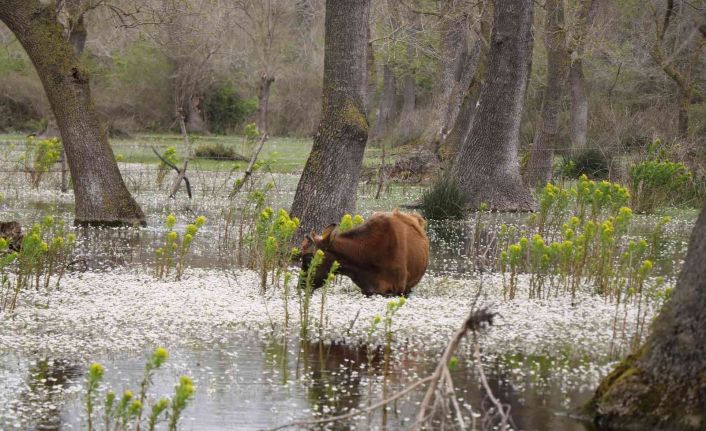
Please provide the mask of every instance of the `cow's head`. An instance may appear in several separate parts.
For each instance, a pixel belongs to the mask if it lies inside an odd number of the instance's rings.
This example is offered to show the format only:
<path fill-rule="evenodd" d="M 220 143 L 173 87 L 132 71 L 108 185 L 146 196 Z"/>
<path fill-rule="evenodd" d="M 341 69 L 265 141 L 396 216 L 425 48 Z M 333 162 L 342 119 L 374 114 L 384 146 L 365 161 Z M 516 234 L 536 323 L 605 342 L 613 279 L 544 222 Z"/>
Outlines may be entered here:
<path fill-rule="evenodd" d="M 301 257 L 302 261 L 301 272 L 302 276 L 306 276 L 308 272 L 315 253 L 319 250 L 326 252 L 329 248 L 333 239 L 333 233 L 337 225 L 331 224 L 318 236 L 314 230 L 304 238 L 301 245 Z M 312 284 L 314 288 L 318 288 L 323 285 L 334 261 L 332 256 L 325 254 L 323 262 L 318 267 L 313 277 Z M 299 282 L 304 282 L 301 278 Z"/>

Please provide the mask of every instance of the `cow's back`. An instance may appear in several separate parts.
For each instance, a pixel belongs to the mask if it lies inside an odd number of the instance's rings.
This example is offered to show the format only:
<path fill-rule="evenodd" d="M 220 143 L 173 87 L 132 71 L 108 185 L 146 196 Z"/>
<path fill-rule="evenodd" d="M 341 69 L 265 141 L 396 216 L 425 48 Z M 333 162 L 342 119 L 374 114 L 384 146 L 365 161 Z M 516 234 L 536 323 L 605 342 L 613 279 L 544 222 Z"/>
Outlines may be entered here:
<path fill-rule="evenodd" d="M 396 220 L 397 228 L 401 229 L 403 233 L 402 237 L 405 244 L 402 248 L 405 252 L 406 267 L 407 273 L 405 289 L 403 293 L 408 294 L 411 288 L 418 284 L 425 272 L 428 265 L 429 257 L 429 242 L 426 233 L 426 221 L 419 215 L 415 213 L 405 213 L 395 210 L 392 218 Z"/>

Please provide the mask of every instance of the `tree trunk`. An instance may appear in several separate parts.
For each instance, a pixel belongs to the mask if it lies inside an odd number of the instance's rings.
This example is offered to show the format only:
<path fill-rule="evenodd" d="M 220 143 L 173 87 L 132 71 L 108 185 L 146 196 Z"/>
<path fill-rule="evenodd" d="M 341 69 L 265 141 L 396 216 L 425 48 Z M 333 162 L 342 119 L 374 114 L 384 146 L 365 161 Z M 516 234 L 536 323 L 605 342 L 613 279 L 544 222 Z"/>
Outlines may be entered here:
<path fill-rule="evenodd" d="M 652 325 L 652 332 L 640 349 L 620 364 L 602 382 L 595 394 L 590 407 L 598 424 L 609 429 L 644 430 L 706 430 L 706 312 L 706 212 L 703 208 L 692 233 L 688 253 L 672 297 L 664 306 Z"/>
<path fill-rule="evenodd" d="M 378 139 L 384 138 L 388 131 L 394 116 L 396 99 L 396 84 L 395 77 L 390 66 L 386 63 L 383 67 L 383 87 L 378 110 L 375 126 L 372 132 L 373 138 Z"/>
<path fill-rule="evenodd" d="M 271 86 L 275 79 L 274 77 L 266 73 L 263 73 L 260 78 L 260 83 L 258 89 L 258 99 L 257 122 L 258 130 L 262 133 L 266 133 L 268 126 L 268 106 Z"/>
<path fill-rule="evenodd" d="M 415 117 L 416 105 L 416 75 L 414 67 L 414 63 L 415 51 L 413 41 L 416 35 L 417 25 L 411 25 L 407 31 L 406 58 L 406 63 L 404 73 L 402 80 L 402 106 L 398 123 L 396 129 L 395 134 L 399 142 L 405 143 L 412 139 L 416 138 L 415 133 L 417 126 Z M 415 17 L 415 23 L 417 23 L 419 18 Z"/>
<path fill-rule="evenodd" d="M 528 186 L 533 187 L 542 186 L 552 179 L 552 174 L 554 150 L 560 146 L 559 135 L 559 116 L 564 87 L 567 76 L 567 64 L 568 66 L 566 35 L 564 28 L 564 19 L 563 0 L 545 0 L 545 45 L 547 53 L 547 66 L 546 83 L 544 91 L 541 110 L 525 173 L 525 179 Z"/>
<path fill-rule="evenodd" d="M 474 59 L 474 53 L 469 52 L 468 46 L 469 30 L 468 19 L 465 14 L 453 14 L 453 0 L 444 0 L 442 7 L 442 12 L 445 16 L 441 26 L 441 53 L 440 78 L 436 86 L 435 95 L 432 105 L 431 117 L 423 135 L 423 140 L 429 149 L 438 155 L 439 151 L 446 136 L 454 123 L 463 101 L 464 94 L 473 75 L 473 70 L 468 63 L 477 60 L 477 54 Z"/>
<path fill-rule="evenodd" d="M 203 96 L 197 95 L 192 95 L 189 99 L 189 104 L 188 115 L 186 125 L 189 132 L 194 133 L 208 133 L 208 129 L 206 125 L 205 118 L 203 110 L 204 102 Z"/>
<path fill-rule="evenodd" d="M 300 238 L 313 228 L 321 230 L 330 223 L 338 222 L 343 214 L 355 210 L 357 189 L 362 161 L 368 134 L 368 124 L 364 108 L 364 100 L 367 36 L 369 9 L 369 0 L 326 0 L 324 74 L 322 102 L 322 118 L 314 139 L 314 144 L 297 187 L 291 213 L 302 220 L 296 237 Z"/>
<path fill-rule="evenodd" d="M 571 118 L 570 131 L 571 146 L 573 151 L 585 150 L 587 141 L 588 119 L 588 100 L 586 92 L 586 86 L 583 71 L 582 59 L 577 59 L 572 62 L 570 68 L 569 77 L 571 93 L 571 107 L 570 114 Z"/>
<path fill-rule="evenodd" d="M 130 194 L 123 181 L 105 132 L 101 126 L 91 97 L 87 70 L 80 62 L 72 47 L 64 37 L 53 2 L 44 5 L 38 0 L 5 0 L 0 3 L 0 18 L 16 36 L 32 61 L 42 82 L 58 124 L 73 180 L 76 206 L 75 222 L 82 224 L 144 224 L 144 214 Z"/>
<path fill-rule="evenodd" d="M 503 211 L 525 211 L 534 209 L 534 201 L 530 192 L 525 188 L 520 175 L 518 159 L 519 131 L 532 49 L 532 37 L 531 33 L 533 5 L 532 0 L 495 0 L 494 5 L 494 23 L 491 36 L 486 77 L 480 96 L 478 106 L 468 138 L 460 150 L 451 171 L 451 177 L 468 197 L 470 207 L 477 208 L 483 203 L 488 203 L 492 209 Z"/>
<path fill-rule="evenodd" d="M 588 125 L 588 101 L 585 80 L 583 70 L 583 60 L 587 31 L 593 20 L 598 4 L 597 0 L 580 0 L 572 28 L 569 43 L 569 50 L 571 57 L 569 69 L 569 80 L 571 101 L 570 116 L 570 135 L 572 151 L 586 150 Z"/>
<path fill-rule="evenodd" d="M 455 123 L 444 142 L 443 153 L 443 159 L 451 161 L 455 159 L 462 144 L 468 138 L 476 109 L 481 86 L 482 74 L 481 70 L 485 67 L 479 67 L 479 70 L 469 86 L 460 109 Z"/>
<path fill-rule="evenodd" d="M 685 90 L 680 90 L 679 93 L 678 124 L 678 136 L 681 138 L 688 138 L 689 116 L 689 109 L 691 101 L 691 85 Z"/>
<path fill-rule="evenodd" d="M 367 36 L 366 64 L 366 85 L 365 104 L 365 108 L 368 113 L 372 110 L 375 98 L 375 94 L 377 87 L 377 73 L 375 64 L 374 47 L 371 41 L 371 36 L 370 25 L 368 25 Z"/>
<path fill-rule="evenodd" d="M 452 128 L 444 141 L 443 152 L 443 158 L 451 163 L 456 159 L 459 150 L 468 137 L 476 110 L 482 84 L 485 77 L 487 66 L 488 51 L 487 42 L 482 41 L 489 41 L 491 33 L 492 19 L 490 12 L 491 8 L 490 1 L 487 0 L 479 4 L 481 9 L 480 22 L 480 33 L 479 38 L 476 42 L 479 50 L 479 58 L 475 67 L 475 73 L 472 78 L 465 93 L 464 99 Z"/>

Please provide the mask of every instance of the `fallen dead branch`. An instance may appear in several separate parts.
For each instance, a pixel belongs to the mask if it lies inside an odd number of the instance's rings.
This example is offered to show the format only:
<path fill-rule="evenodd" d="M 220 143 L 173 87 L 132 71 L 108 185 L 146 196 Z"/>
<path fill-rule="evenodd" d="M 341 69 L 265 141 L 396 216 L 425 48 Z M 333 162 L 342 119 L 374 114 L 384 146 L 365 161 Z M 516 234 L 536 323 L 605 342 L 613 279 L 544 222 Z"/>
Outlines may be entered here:
<path fill-rule="evenodd" d="M 426 426 L 427 421 L 432 417 L 440 399 L 447 398 L 453 407 L 459 429 L 467 429 L 460 406 L 456 397 L 452 379 L 448 365 L 462 340 L 469 331 L 473 332 L 474 354 L 474 364 L 487 397 L 493 405 L 492 414 L 485 422 L 488 426 L 482 429 L 491 429 L 495 424 L 499 424 L 498 429 L 505 429 L 512 424 L 509 414 L 509 407 L 504 407 L 500 401 L 493 395 L 481 366 L 480 359 L 480 348 L 475 335 L 477 331 L 487 325 L 491 325 L 496 314 L 484 309 L 471 312 L 463 324 L 456 332 L 443 353 L 433 374 L 409 385 L 400 391 L 374 404 L 362 409 L 352 409 L 349 413 L 320 419 L 294 421 L 269 430 L 273 431 L 296 427 L 310 427 L 350 419 L 360 415 L 369 413 L 388 404 L 409 393 L 423 384 L 430 383 L 417 415 L 417 419 L 412 429 L 433 429 L 432 425 Z"/>
<path fill-rule="evenodd" d="M 238 194 L 241 189 L 246 182 L 252 174 L 253 169 L 259 155 L 268 137 L 267 133 L 263 133 L 260 139 L 258 146 L 254 152 L 246 169 L 242 178 L 236 181 L 233 191 L 230 193 L 229 197 L 231 198 Z"/>

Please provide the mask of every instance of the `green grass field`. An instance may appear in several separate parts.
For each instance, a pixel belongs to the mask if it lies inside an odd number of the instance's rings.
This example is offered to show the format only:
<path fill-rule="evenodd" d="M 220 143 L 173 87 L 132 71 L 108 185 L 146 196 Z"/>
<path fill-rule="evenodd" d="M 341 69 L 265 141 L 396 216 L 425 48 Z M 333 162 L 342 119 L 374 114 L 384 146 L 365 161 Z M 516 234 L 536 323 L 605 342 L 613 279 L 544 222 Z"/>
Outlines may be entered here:
<path fill-rule="evenodd" d="M 162 154 L 170 146 L 174 146 L 181 157 L 183 153 L 184 144 L 181 135 L 171 134 L 136 134 L 128 139 L 111 139 L 110 143 L 117 159 L 122 162 L 129 163 L 157 164 L 160 162 L 151 149 L 153 147 Z M 313 144 L 312 138 L 271 137 L 265 144 L 259 158 L 263 161 L 269 161 L 273 172 L 284 173 L 290 173 L 299 171 L 303 169 Z M 214 144 L 219 143 L 234 149 L 238 153 L 248 158 L 252 155 L 253 145 L 246 145 L 244 137 L 235 135 L 223 136 L 207 136 L 195 135 L 190 137 L 193 150 L 202 144 Z M 236 162 L 228 160 L 213 160 L 196 158 L 189 163 L 192 167 L 200 170 L 217 171 L 244 170 L 248 162 Z M 377 166 L 380 162 L 381 151 L 379 147 L 367 146 L 364 161 L 364 166 Z M 0 134 L 0 143 L 12 143 L 16 145 L 15 149 L 20 150 L 26 136 L 18 134 Z"/>

